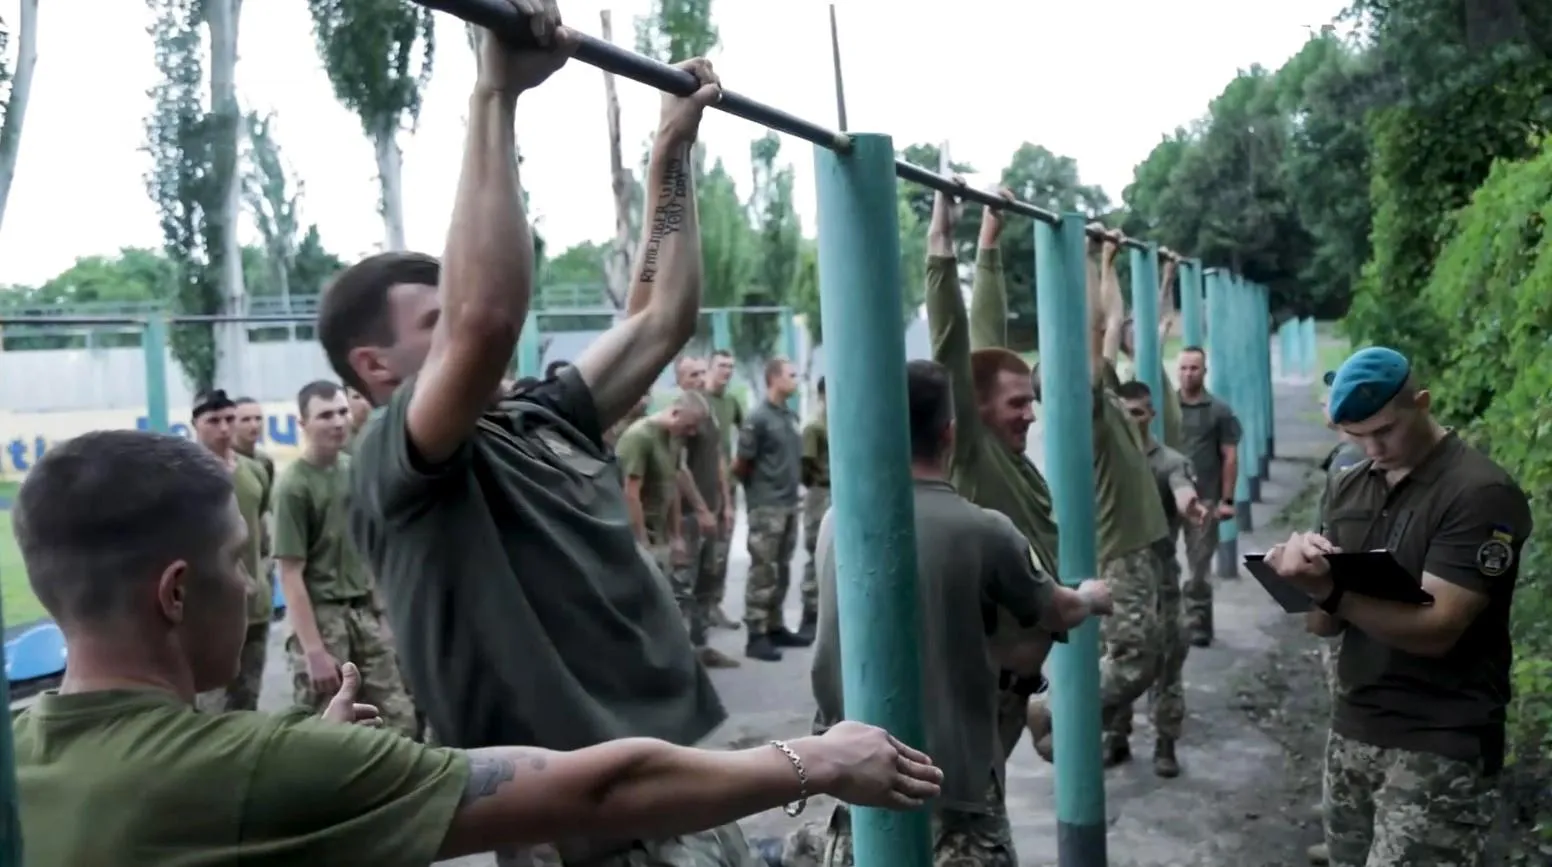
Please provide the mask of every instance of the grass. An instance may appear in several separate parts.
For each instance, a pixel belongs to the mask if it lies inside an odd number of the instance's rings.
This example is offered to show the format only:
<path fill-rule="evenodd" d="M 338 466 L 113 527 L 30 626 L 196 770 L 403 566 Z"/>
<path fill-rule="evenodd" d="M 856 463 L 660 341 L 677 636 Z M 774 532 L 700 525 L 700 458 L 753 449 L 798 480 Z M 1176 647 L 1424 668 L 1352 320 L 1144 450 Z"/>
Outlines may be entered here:
<path fill-rule="evenodd" d="M 35 621 L 45 616 L 45 612 L 32 593 L 12 531 L 9 511 L 0 511 L 0 604 L 3 604 L 4 623 L 6 627 Z"/>

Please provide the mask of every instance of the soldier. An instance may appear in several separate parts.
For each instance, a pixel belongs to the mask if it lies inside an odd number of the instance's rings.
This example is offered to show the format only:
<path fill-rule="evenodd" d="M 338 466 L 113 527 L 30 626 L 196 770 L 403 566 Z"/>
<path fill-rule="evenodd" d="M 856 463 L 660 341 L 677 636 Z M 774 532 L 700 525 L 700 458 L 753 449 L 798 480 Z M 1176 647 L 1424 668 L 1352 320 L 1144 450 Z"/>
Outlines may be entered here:
<path fill-rule="evenodd" d="M 663 578 L 669 581 L 686 627 L 693 639 L 695 633 L 691 586 L 681 580 L 689 576 L 683 565 L 689 559 L 681 524 L 679 473 L 683 458 L 682 440 L 694 434 L 702 419 L 702 406 L 689 393 L 683 393 L 663 409 L 637 420 L 626 429 L 616 445 L 616 454 L 625 488 L 625 500 L 637 540 L 648 552 Z"/>
<path fill-rule="evenodd" d="M 249 397 L 240 397 L 234 401 L 234 423 L 232 431 L 233 449 L 243 456 L 259 463 L 265 472 L 266 483 L 273 488 L 276 477 L 274 461 L 265 451 L 258 447 L 262 434 L 264 419 L 262 407 L 256 399 Z"/>
<path fill-rule="evenodd" d="M 275 547 L 292 633 L 285 642 L 294 684 L 295 703 L 321 712 L 340 688 L 340 665 L 354 662 L 360 674 L 360 699 L 377 707 L 385 724 L 412 738 L 420 733 L 415 711 L 402 681 L 395 652 L 384 630 L 368 574 L 348 536 L 349 473 L 351 457 L 342 453 L 349 431 L 349 403 L 340 387 L 328 381 L 312 381 L 298 392 L 299 417 L 306 440 L 302 454 L 283 471 L 275 491 Z"/>
<path fill-rule="evenodd" d="M 1165 255 L 1162 278 L 1160 282 L 1158 308 L 1159 312 L 1158 343 L 1160 350 L 1160 365 L 1159 382 L 1166 386 L 1159 400 L 1163 431 L 1163 445 L 1171 449 L 1180 450 L 1183 436 L 1181 410 L 1177 392 L 1172 386 L 1163 355 L 1163 347 L 1170 335 L 1176 320 L 1174 309 L 1174 285 L 1177 263 L 1173 255 Z M 1122 352 L 1134 361 L 1133 379 L 1138 379 L 1138 373 L 1135 369 L 1135 321 L 1128 316 L 1123 327 Z"/>
<path fill-rule="evenodd" d="M 1201 526 L 1186 526 L 1188 574 L 1182 591 L 1188 637 L 1192 646 L 1209 647 L 1213 641 L 1212 586 L 1209 576 L 1218 545 L 1219 521 L 1235 519 L 1234 493 L 1238 469 L 1238 445 L 1242 432 L 1240 422 L 1229 405 L 1205 389 L 1207 362 L 1204 349 L 1189 345 L 1181 351 L 1177 363 L 1178 394 L 1182 416 L 1182 444 L 1179 450 L 1190 460 L 1198 479 L 1198 494 L 1209 510 Z"/>
<path fill-rule="evenodd" d="M 690 839 L 664 856 L 633 849 L 625 859 L 585 862 L 696 866 L 715 862 L 701 830 L 787 803 L 797 813 L 809 797 L 824 795 L 872 807 L 913 810 L 938 794 L 941 773 L 928 757 L 871 726 L 846 721 L 821 736 L 795 738 L 736 751 L 699 750 L 641 736 L 564 751 L 507 743 L 468 749 L 431 748 L 369 726 L 371 707 L 355 702 L 356 667 L 344 665 L 344 685 L 322 720 L 305 713 L 197 713 L 190 707 L 195 691 L 220 686 L 237 670 L 249 582 L 239 563 L 247 535 L 228 470 L 183 437 L 111 429 L 88 433 L 56 445 L 33 466 L 11 513 L 30 587 L 66 636 L 70 669 L 64 689 L 44 693 L 13 721 L 19 827 L 7 828 L 11 838 L 26 837 L 28 867 L 282 864 L 423 866 L 497 849 L 500 863 L 514 847 L 602 833 Z M 112 544 L 104 544 L 103 526 L 117 530 Z"/>
<path fill-rule="evenodd" d="M 955 410 L 949 372 L 937 362 L 921 360 L 908 362 L 907 377 L 918 577 L 916 588 L 922 620 L 916 642 L 921 652 L 926 723 L 925 737 L 944 774 L 942 795 L 933 805 L 933 862 L 941 867 L 1015 867 L 1018 863 L 1005 804 L 1005 752 L 998 740 L 999 675 L 993 661 L 992 633 L 997 623 L 988 624 L 984 611 L 988 603 L 1008 612 L 1021 625 L 1059 632 L 1074 628 L 1090 616 L 1109 613 L 1109 593 L 1103 582 L 1090 580 L 1075 589 L 1064 588 L 1042 573 L 1027 541 L 1006 516 L 971 504 L 957 493 L 947 479 L 948 458 L 953 449 Z M 823 615 L 812 666 L 817 731 L 823 731 L 845 718 L 832 519 L 825 519 L 819 533 L 817 556 Z M 826 867 L 852 867 L 850 811 L 838 806 L 829 824 Z M 813 848 L 802 831 L 789 838 L 788 850 L 795 853 Z"/>
<path fill-rule="evenodd" d="M 1323 807 L 1329 862 L 1337 867 L 1383 864 L 1431 865 L 1480 864 L 1497 816 L 1512 654 L 1508 622 L 1523 544 L 1534 528 L 1526 494 L 1504 470 L 1431 417 L 1429 393 L 1413 377 L 1408 359 L 1394 350 L 1374 346 L 1351 355 L 1330 379 L 1329 420 L 1361 446 L 1368 458 L 1333 480 L 1322 505 L 1324 524 L 1317 533 L 1297 533 L 1267 552 L 1266 561 L 1286 580 L 1306 592 L 1317 607 L 1305 616 L 1306 626 L 1315 635 L 1342 634 L 1339 693 L 1326 750 Z M 1387 549 L 1433 598 L 1430 606 L 1402 605 L 1351 592 L 1332 579 L 1327 553 Z"/>
<path fill-rule="evenodd" d="M 1007 299 L 998 243 L 1003 219 L 997 209 L 984 208 L 980 230 L 971 303 L 968 313 L 960 286 L 953 242 L 955 207 L 950 197 L 940 192 L 935 198 L 928 234 L 925 299 L 934 359 L 948 370 L 953 382 L 956 428 L 949 466 L 954 487 L 973 504 L 1007 515 L 1027 540 L 1043 574 L 1056 576 L 1057 532 L 1046 481 L 1025 453 L 1035 397 L 1030 366 L 1016 353 L 1006 348 Z M 1041 628 L 1022 628 L 1009 613 L 1000 611 L 994 638 L 994 659 L 1000 669 L 998 739 L 1008 754 L 1014 749 L 1026 725 L 1030 696 L 1045 687 L 1039 672 L 1052 641 L 1064 638 Z"/>
<path fill-rule="evenodd" d="M 350 431 L 344 451 L 347 455 L 352 452 L 356 439 L 367 420 L 371 410 L 371 405 L 361 393 L 355 389 L 347 386 L 345 390 L 350 410 Z"/>
<path fill-rule="evenodd" d="M 1117 393 L 1127 413 L 1138 426 L 1169 527 L 1169 537 L 1156 545 L 1164 570 L 1158 598 L 1158 617 L 1160 626 L 1161 662 L 1160 673 L 1150 692 L 1150 704 L 1156 735 L 1153 764 L 1156 775 L 1167 778 L 1178 777 L 1180 770 L 1175 749 L 1186 715 L 1183 669 L 1188 647 L 1181 629 L 1180 567 L 1177 546 L 1182 523 L 1200 523 L 1205 513 L 1196 490 L 1193 470 L 1185 456 L 1154 439 L 1150 425 L 1155 415 L 1150 388 L 1139 380 L 1122 384 Z M 1129 727 L 1130 714 L 1123 712 L 1122 717 Z"/>
<path fill-rule="evenodd" d="M 730 540 L 736 523 L 736 489 L 738 478 L 729 473 L 728 493 L 711 557 L 711 569 L 706 575 L 706 585 L 697 593 L 708 613 L 708 625 L 736 631 L 742 624 L 728 617 L 722 607 L 725 591 Z M 732 445 L 745 420 L 745 407 L 728 389 L 734 370 L 734 357 L 726 350 L 718 349 L 709 356 L 708 378 L 706 395 L 716 419 L 724 463 L 731 468 L 733 461 Z"/>
<path fill-rule="evenodd" d="M 794 366 L 786 358 L 776 357 L 767 362 L 764 374 L 766 393 L 760 404 L 751 412 L 740 431 L 733 473 L 744 481 L 748 518 L 748 549 L 750 560 L 745 602 L 746 656 L 763 661 L 780 661 L 782 648 L 806 647 L 812 644 L 817 614 L 817 598 L 814 592 L 804 592 L 802 618 L 799 633 L 785 627 L 783 607 L 790 584 L 790 567 L 797 540 L 802 441 L 797 416 L 785 404 L 798 387 Z"/>
<path fill-rule="evenodd" d="M 682 438 L 684 461 L 678 472 L 682 531 L 686 549 L 684 563 L 678 567 L 684 574 L 676 578 L 677 585 L 689 589 L 691 609 L 691 637 L 703 664 L 710 668 L 738 668 L 742 663 L 707 644 L 707 629 L 710 622 L 709 572 L 715 567 L 716 543 L 729 499 L 728 470 L 719 441 L 723 438 L 705 394 L 707 366 L 704 358 L 684 355 L 676 365 L 676 377 L 682 395 L 694 403 L 698 421 L 693 431 Z"/>
<path fill-rule="evenodd" d="M 199 442 L 225 465 L 231 473 L 239 507 L 248 530 L 249 538 L 242 550 L 242 567 L 249 579 L 248 619 L 238 675 L 228 686 L 201 694 L 198 698 L 199 709 L 211 712 L 257 709 L 262 684 L 270 626 L 274 612 L 272 579 L 262 560 L 262 550 L 271 498 L 271 487 L 262 466 L 237 452 L 232 443 L 237 405 L 221 389 L 196 395 L 192 414 L 195 435 Z"/>
<path fill-rule="evenodd" d="M 801 587 L 803 598 L 817 598 L 817 584 L 814 553 L 819 533 L 819 526 L 830 505 L 830 483 L 825 380 L 820 376 L 816 388 L 818 400 L 814 416 L 803 428 L 803 447 L 800 480 L 805 489 L 803 508 L 803 531 L 806 556 Z M 806 620 L 798 634 L 813 637 Z"/>

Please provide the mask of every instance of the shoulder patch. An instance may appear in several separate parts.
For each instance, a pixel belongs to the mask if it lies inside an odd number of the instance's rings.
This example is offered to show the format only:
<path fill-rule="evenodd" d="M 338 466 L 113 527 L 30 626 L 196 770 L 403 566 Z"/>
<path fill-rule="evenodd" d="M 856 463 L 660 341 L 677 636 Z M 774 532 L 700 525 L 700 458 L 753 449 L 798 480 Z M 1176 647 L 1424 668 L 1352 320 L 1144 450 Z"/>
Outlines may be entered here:
<path fill-rule="evenodd" d="M 1484 575 L 1490 577 L 1498 577 L 1504 574 L 1511 568 L 1514 558 L 1513 550 L 1510 544 L 1495 533 L 1494 537 L 1483 543 L 1477 550 L 1476 560 L 1479 571 Z"/>

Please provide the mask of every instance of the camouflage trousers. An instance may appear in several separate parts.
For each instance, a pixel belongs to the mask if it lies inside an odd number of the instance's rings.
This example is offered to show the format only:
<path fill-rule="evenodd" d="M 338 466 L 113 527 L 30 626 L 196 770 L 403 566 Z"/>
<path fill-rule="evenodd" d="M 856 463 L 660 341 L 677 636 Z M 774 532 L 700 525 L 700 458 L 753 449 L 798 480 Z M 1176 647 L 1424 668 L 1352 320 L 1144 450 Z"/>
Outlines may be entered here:
<path fill-rule="evenodd" d="M 790 586 L 791 566 L 797 539 L 797 509 L 789 507 L 760 506 L 749 509 L 748 517 L 748 551 L 751 561 L 747 581 L 744 618 L 748 635 L 754 636 L 771 633 L 784 628 L 783 606 Z M 813 602 L 805 598 L 804 605 L 806 611 Z"/>
<path fill-rule="evenodd" d="M 209 713 L 239 710 L 257 710 L 263 679 L 269 634 L 269 622 L 249 624 L 241 651 L 239 672 L 236 678 L 226 687 L 201 693 L 196 696 L 196 708 Z"/>
<path fill-rule="evenodd" d="M 1331 733 L 1328 738 L 1322 802 L 1330 867 L 1477 867 L 1483 863 L 1487 841 L 1500 803 L 1496 777 L 1483 772 L 1481 762 L 1460 761 L 1433 754 L 1378 747 Z"/>
<path fill-rule="evenodd" d="M 1158 617 L 1159 667 L 1157 679 L 1147 693 L 1150 715 L 1158 737 L 1170 740 L 1180 740 L 1186 713 L 1183 668 L 1190 646 L 1182 627 L 1181 606 L 1181 570 L 1178 557 L 1174 556 L 1171 543 L 1171 555 L 1166 557 L 1159 551 L 1160 580 L 1157 607 Z M 1116 731 L 1130 735 L 1132 714 L 1129 706 L 1118 715 Z"/>
<path fill-rule="evenodd" d="M 987 792 L 988 813 L 975 813 L 953 810 L 936 810 L 932 819 L 933 867 L 1019 867 L 1002 789 L 994 780 Z M 782 859 L 782 867 L 854 867 L 850 812 L 846 804 L 838 804 L 832 813 L 822 856 L 816 859 L 805 853 L 813 848 L 811 843 L 805 845 L 801 838 L 802 831 L 789 835 Z"/>
<path fill-rule="evenodd" d="M 1104 654 L 1100 662 L 1102 722 L 1105 731 L 1125 735 L 1130 728 L 1130 708 L 1158 679 L 1161 657 L 1159 603 L 1162 569 L 1157 552 L 1149 547 L 1109 559 L 1101 564 L 1100 577 L 1109 584 L 1114 608 L 1113 615 L 1102 619 L 1100 625 Z"/>
<path fill-rule="evenodd" d="M 705 647 L 710 613 L 701 603 L 696 590 L 704 584 L 701 576 L 710 566 L 710 555 L 713 551 L 715 534 L 703 535 L 698 521 L 691 510 L 681 522 L 681 534 L 684 541 L 685 555 L 682 563 L 672 565 L 672 585 L 694 647 Z"/>
<path fill-rule="evenodd" d="M 412 738 L 421 735 L 415 709 L 401 675 L 396 653 L 369 598 L 364 598 L 358 602 L 337 602 L 321 601 L 314 604 L 313 614 L 324 647 L 336 661 L 355 663 L 362 679 L 357 700 L 376 706 L 385 726 Z M 285 647 L 291 670 L 295 703 L 322 712 L 334 695 L 317 693 L 312 687 L 300 641 L 293 633 L 286 640 Z"/>
<path fill-rule="evenodd" d="M 656 841 L 637 841 L 624 850 L 605 855 L 576 857 L 560 855 L 555 846 L 541 846 L 496 854 L 496 867 L 764 867 L 752 852 L 739 826 L 734 823 L 707 831 Z"/>
<path fill-rule="evenodd" d="M 806 555 L 800 587 L 804 614 L 817 613 L 818 584 L 816 572 L 815 552 L 821 522 L 830 505 L 830 488 L 815 486 L 807 489 L 803 505 L 803 525 L 804 547 Z"/>
<path fill-rule="evenodd" d="M 693 634 L 694 627 L 692 586 L 686 582 L 690 575 L 686 568 L 675 565 L 671 543 L 658 539 L 653 539 L 646 548 L 653 564 L 657 569 L 669 588 L 680 611 L 682 620 L 687 631 Z"/>
<path fill-rule="evenodd" d="M 712 622 L 711 613 L 714 609 L 719 609 L 724 599 L 728 566 L 731 528 L 719 526 L 717 533 L 705 538 L 701 550 L 701 567 L 698 571 L 694 591 L 697 608 L 706 618 L 707 623 Z"/>
<path fill-rule="evenodd" d="M 1338 676 L 1338 664 L 1342 640 L 1341 634 L 1324 641 L 1320 649 L 1323 671 L 1333 704 L 1340 698 L 1340 686 Z"/>
<path fill-rule="evenodd" d="M 1208 514 L 1200 526 L 1187 524 L 1185 529 L 1188 571 L 1182 589 L 1182 602 L 1187 638 L 1211 639 L 1214 635 L 1213 616 L 1213 589 L 1211 578 L 1213 562 L 1219 543 L 1219 522 L 1216 502 L 1203 502 Z"/>

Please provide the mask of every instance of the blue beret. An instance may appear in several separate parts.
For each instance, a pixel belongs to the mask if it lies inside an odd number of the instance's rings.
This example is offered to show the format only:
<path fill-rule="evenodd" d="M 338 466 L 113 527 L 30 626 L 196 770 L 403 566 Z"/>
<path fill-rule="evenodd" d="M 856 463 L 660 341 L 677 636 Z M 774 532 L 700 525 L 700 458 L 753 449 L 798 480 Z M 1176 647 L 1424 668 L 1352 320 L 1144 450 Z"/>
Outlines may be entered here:
<path fill-rule="evenodd" d="M 1344 424 L 1361 422 L 1375 415 L 1401 391 L 1410 373 L 1410 364 L 1406 357 L 1395 350 L 1383 347 L 1371 347 L 1354 352 L 1336 371 L 1325 374 L 1325 383 L 1329 386 L 1328 413 L 1332 424 Z"/>

